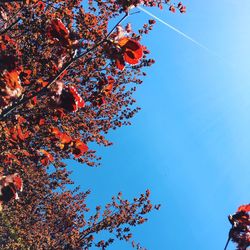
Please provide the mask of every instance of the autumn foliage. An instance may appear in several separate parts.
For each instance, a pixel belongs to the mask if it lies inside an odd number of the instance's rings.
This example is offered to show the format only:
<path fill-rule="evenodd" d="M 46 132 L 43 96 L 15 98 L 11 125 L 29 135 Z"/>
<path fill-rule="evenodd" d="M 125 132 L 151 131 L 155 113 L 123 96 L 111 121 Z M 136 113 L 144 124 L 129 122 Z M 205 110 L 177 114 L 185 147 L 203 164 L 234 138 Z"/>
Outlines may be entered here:
<path fill-rule="evenodd" d="M 0 2 L 0 128 L 1 188 L 0 200 L 2 210 L 0 216 L 0 249 L 87 249 L 94 245 L 103 250 L 114 241 L 114 237 L 96 242 L 94 235 L 103 230 L 109 231 L 116 238 L 127 241 L 131 239 L 130 227 L 146 222 L 145 215 L 154 208 L 149 199 L 149 191 L 130 202 L 124 199 L 120 192 L 103 210 L 99 205 L 92 216 L 87 215 L 89 210 L 86 204 L 86 199 L 90 192 L 79 192 L 78 188 L 72 191 L 67 189 L 67 185 L 73 183 L 64 160 L 72 159 L 90 166 L 98 166 L 99 157 L 89 145 L 92 142 L 109 147 L 112 143 L 105 137 L 109 130 L 130 124 L 130 120 L 140 109 L 134 106 L 133 92 L 142 81 L 141 76 L 145 75 L 143 68 L 151 65 L 154 61 L 148 57 L 149 52 L 140 39 L 151 30 L 155 21 L 151 20 L 136 32 L 132 30 L 132 25 L 128 23 L 123 25 L 131 9 L 139 5 L 162 7 L 162 1 L 124 1 L 89 1 L 83 3 L 79 0 L 52 0 L 44 1 L 30 0 L 20 1 L 6 0 Z M 186 11 L 181 2 L 175 6 L 169 1 L 164 1 L 171 11 L 178 9 L 182 14 Z M 112 29 L 109 25 L 114 18 L 119 21 Z M 139 250 L 141 245 L 133 243 Z M 16 201 L 18 190 L 20 199 Z"/>
<path fill-rule="evenodd" d="M 21 192 L 23 189 L 23 182 L 19 175 L 15 173 L 7 176 L 1 176 L 0 181 L 0 206 L 2 209 L 3 203 L 7 203 L 12 199 L 19 199 L 18 192 Z"/>
<path fill-rule="evenodd" d="M 250 209 L 250 204 L 246 204 L 248 205 L 241 205 L 233 215 L 229 215 L 228 218 L 232 226 L 229 232 L 229 235 L 227 243 L 225 247 L 225 250 L 226 250 L 229 242 L 231 240 L 236 244 L 237 250 L 246 250 L 250 245 L 250 213 L 249 215 Z"/>

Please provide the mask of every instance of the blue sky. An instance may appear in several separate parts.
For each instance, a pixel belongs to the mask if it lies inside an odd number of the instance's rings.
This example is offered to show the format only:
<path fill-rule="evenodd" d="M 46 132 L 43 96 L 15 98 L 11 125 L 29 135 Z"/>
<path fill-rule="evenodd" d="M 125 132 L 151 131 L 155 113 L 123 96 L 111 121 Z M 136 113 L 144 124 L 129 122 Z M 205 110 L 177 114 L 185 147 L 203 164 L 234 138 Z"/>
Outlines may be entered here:
<path fill-rule="evenodd" d="M 209 48 L 214 53 L 210 53 L 187 40 L 158 22 L 151 34 L 143 39 L 156 63 L 149 69 L 143 85 L 139 87 L 136 94 L 137 104 L 143 109 L 133 120 L 133 125 L 111 133 L 109 137 L 115 144 L 110 148 L 99 148 L 99 153 L 102 157 L 102 166 L 98 168 L 89 168 L 85 166 L 79 166 L 75 163 L 73 178 L 85 190 L 91 187 L 93 193 L 89 198 L 90 204 L 103 204 L 109 201 L 112 195 L 122 191 L 125 197 L 137 196 L 147 188 L 151 189 L 153 202 L 162 204 L 161 211 L 150 214 L 149 222 L 137 228 L 134 232 L 135 239 L 150 250 L 223 250 L 230 225 L 227 219 L 227 215 L 234 212 L 239 205 L 250 202 L 250 152 L 250 84 L 249 80 L 250 36 L 249 26 L 250 20 L 250 1 L 217 0 L 203 1 L 182 1 L 187 7 L 187 13 L 183 15 L 169 13 L 167 10 L 149 9 L 153 13 L 181 30 Z M 149 18 L 144 12 L 129 18 L 129 21 L 137 25 L 142 24 Z M 131 249 L 130 245 L 118 242 L 112 246 L 110 250 L 124 250 Z M 228 250 L 234 250 L 234 245 L 230 244 Z"/>

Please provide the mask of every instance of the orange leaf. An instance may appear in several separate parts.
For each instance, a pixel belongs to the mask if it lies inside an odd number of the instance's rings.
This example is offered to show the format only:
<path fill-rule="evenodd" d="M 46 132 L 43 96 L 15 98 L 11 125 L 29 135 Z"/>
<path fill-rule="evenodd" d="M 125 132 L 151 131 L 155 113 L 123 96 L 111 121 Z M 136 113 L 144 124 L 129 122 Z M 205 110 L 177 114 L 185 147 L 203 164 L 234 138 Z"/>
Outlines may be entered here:
<path fill-rule="evenodd" d="M 74 144 L 74 148 L 73 153 L 76 158 L 78 158 L 88 151 L 88 147 L 85 143 L 78 139 L 76 140 L 75 140 Z"/>
<path fill-rule="evenodd" d="M 44 156 L 40 161 L 43 166 L 47 166 L 49 163 L 54 161 L 54 157 L 49 153 L 45 150 L 44 149 L 40 149 L 39 152 L 43 154 Z"/>
<path fill-rule="evenodd" d="M 129 39 L 129 41 L 125 44 L 124 48 L 125 46 L 126 51 L 129 50 L 134 52 L 135 53 L 135 57 L 138 59 L 140 59 L 143 55 L 143 48 L 139 42 L 135 40 L 131 39 Z"/>
<path fill-rule="evenodd" d="M 72 142 L 72 137 L 70 136 L 66 133 L 61 132 L 57 127 L 52 127 L 51 130 L 52 134 L 58 139 L 60 140 L 60 143 L 64 144 L 68 144 Z"/>
<path fill-rule="evenodd" d="M 61 133 L 60 138 L 61 143 L 64 144 L 68 144 L 72 141 L 72 137 L 65 133 Z"/>
<path fill-rule="evenodd" d="M 141 58 L 142 58 L 143 54 L 143 48 L 139 42 L 133 39 L 127 37 L 123 37 L 118 41 L 118 45 L 121 47 L 122 51 L 123 60 L 128 63 L 133 65 L 138 63 Z M 116 61 L 116 65 L 119 69 L 123 69 L 119 64 L 119 60 L 121 60 L 117 57 Z"/>
<path fill-rule="evenodd" d="M 42 80 L 44 79 L 40 78 L 36 81 L 43 87 L 46 87 L 48 84 L 48 82 Z"/>
<path fill-rule="evenodd" d="M 135 53 L 133 51 L 127 50 L 126 52 L 125 50 L 124 57 L 124 61 L 132 65 L 134 65 L 138 63 L 139 62 L 138 58 L 137 58 Z"/>
<path fill-rule="evenodd" d="M 124 58 L 119 58 L 121 57 L 115 59 L 115 61 L 116 67 L 121 70 L 123 70 L 125 67 L 125 63 L 123 59 Z"/>
<path fill-rule="evenodd" d="M 250 204 L 246 204 L 248 205 L 243 205 L 238 208 L 237 212 L 249 212 L 250 210 Z"/>
<path fill-rule="evenodd" d="M 20 125 L 17 125 L 17 131 L 19 139 L 23 141 L 28 138 L 30 133 L 28 132 L 30 131 L 26 131 L 24 134 L 23 132 Z"/>
<path fill-rule="evenodd" d="M 51 130 L 52 134 L 55 135 L 56 138 L 60 138 L 60 134 L 61 134 L 60 130 L 56 127 L 52 127 Z"/>
<path fill-rule="evenodd" d="M 6 153 L 8 154 L 5 154 L 5 157 L 3 161 L 5 163 L 11 163 L 12 159 L 13 160 L 17 162 L 19 162 L 17 158 L 14 154 L 10 153 Z"/>
<path fill-rule="evenodd" d="M 102 93 L 106 94 L 104 95 L 107 96 L 110 94 L 111 94 L 113 88 L 113 84 L 111 83 L 109 84 L 102 89 Z"/>
<path fill-rule="evenodd" d="M 41 118 L 39 121 L 39 126 L 41 126 L 45 124 L 45 119 Z"/>

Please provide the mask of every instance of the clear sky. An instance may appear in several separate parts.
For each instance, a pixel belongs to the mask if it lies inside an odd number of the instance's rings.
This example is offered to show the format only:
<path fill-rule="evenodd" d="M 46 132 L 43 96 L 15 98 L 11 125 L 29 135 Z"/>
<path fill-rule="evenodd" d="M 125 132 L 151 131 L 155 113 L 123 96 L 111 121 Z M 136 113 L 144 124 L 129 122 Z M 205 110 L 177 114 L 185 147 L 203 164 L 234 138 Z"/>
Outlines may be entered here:
<path fill-rule="evenodd" d="M 133 125 L 111 133 L 109 137 L 114 143 L 113 147 L 97 149 L 103 158 L 101 168 L 89 168 L 85 166 L 79 166 L 75 163 L 73 178 L 85 190 L 91 187 L 92 193 L 89 199 L 90 204 L 103 204 L 109 201 L 112 195 L 122 191 L 125 197 L 137 196 L 147 188 L 151 189 L 153 202 L 162 204 L 161 211 L 150 214 L 149 222 L 136 228 L 134 232 L 135 239 L 150 250 L 223 250 L 230 225 L 227 219 L 227 215 L 234 212 L 240 204 L 250 203 L 250 83 L 249 79 L 250 41 L 250 4 L 249 0 L 216 0 L 204 1 L 198 0 L 182 1 L 188 7 L 185 15 L 173 14 L 166 10 L 150 9 L 153 13 L 208 47 L 213 53 L 204 50 L 158 22 L 152 33 L 141 41 L 147 46 L 156 62 L 149 70 L 143 85 L 139 87 L 136 96 L 138 105 L 142 107 L 142 111 L 132 120 Z M 149 18 L 144 12 L 129 18 L 132 23 L 142 24 Z M 110 250 L 131 250 L 130 245 L 125 243 L 115 243 Z M 228 250 L 234 250 L 234 245 L 230 244 Z"/>

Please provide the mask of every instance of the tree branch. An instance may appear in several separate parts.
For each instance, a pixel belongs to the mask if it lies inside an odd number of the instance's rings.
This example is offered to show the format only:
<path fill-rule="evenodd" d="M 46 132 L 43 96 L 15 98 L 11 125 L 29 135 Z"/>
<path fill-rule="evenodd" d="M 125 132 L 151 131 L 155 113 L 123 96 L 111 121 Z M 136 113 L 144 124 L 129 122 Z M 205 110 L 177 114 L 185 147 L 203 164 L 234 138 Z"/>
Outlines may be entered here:
<path fill-rule="evenodd" d="M 229 232 L 228 237 L 226 244 L 224 248 L 224 250 L 226 250 L 231 239 L 231 237 L 232 231 L 234 227 L 233 225 Z"/>
<path fill-rule="evenodd" d="M 3 30 L 1 32 L 0 30 L 0 35 L 2 35 L 8 31 L 16 24 L 22 19 L 20 18 L 18 18 L 15 22 L 11 24 Z"/>
<path fill-rule="evenodd" d="M 228 238 L 226 244 L 224 248 L 224 250 L 228 249 L 227 248 L 231 238 L 229 236 Z"/>
<path fill-rule="evenodd" d="M 89 53 L 94 50 L 105 42 L 110 36 L 119 24 L 126 19 L 129 14 L 127 12 L 111 30 L 105 37 L 105 38 L 88 50 L 78 56 L 77 56 L 73 58 L 67 63 L 63 66 L 61 70 L 57 73 L 57 75 L 52 78 L 47 85 L 40 90 L 35 93 L 31 95 L 26 97 L 22 97 L 22 99 L 17 101 L 11 106 L 4 109 L 3 110 L 0 116 L 0 120 L 6 120 L 7 116 L 12 112 L 22 105 L 26 103 L 35 97 L 39 97 L 43 95 L 54 82 L 57 81 L 60 76 L 74 63 Z"/>

